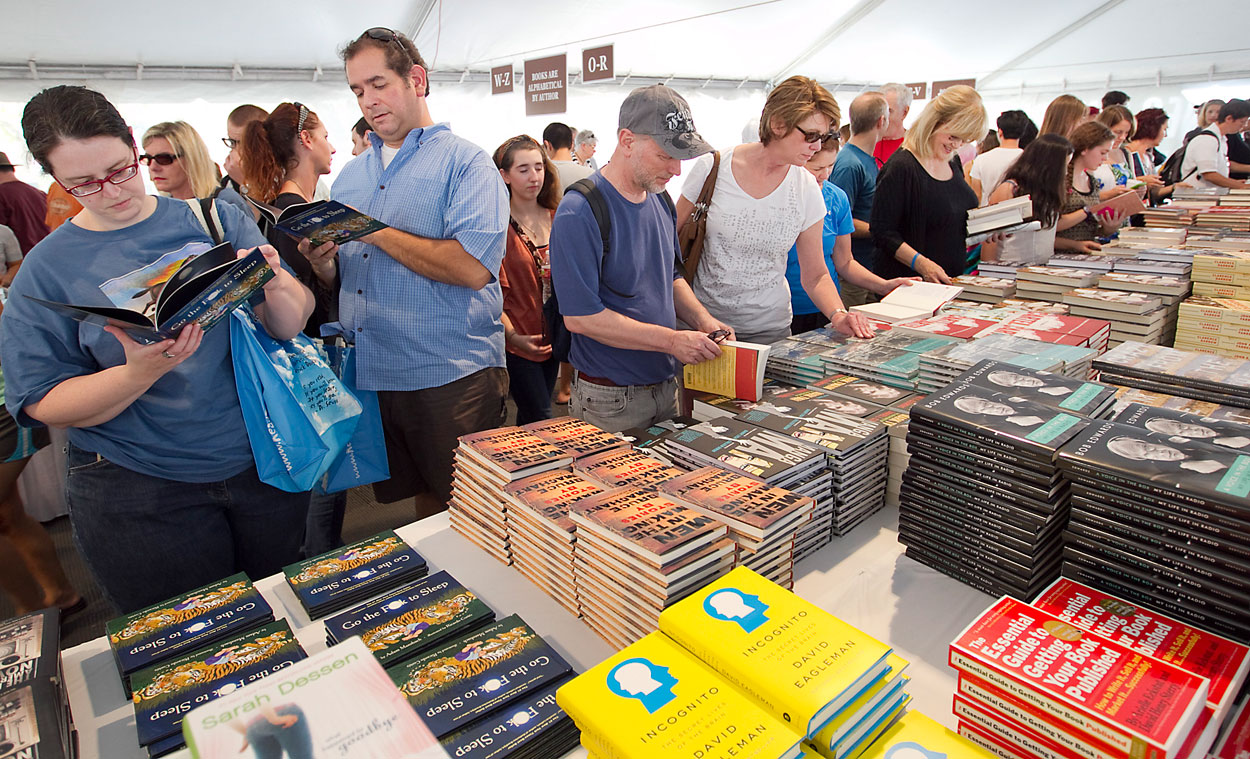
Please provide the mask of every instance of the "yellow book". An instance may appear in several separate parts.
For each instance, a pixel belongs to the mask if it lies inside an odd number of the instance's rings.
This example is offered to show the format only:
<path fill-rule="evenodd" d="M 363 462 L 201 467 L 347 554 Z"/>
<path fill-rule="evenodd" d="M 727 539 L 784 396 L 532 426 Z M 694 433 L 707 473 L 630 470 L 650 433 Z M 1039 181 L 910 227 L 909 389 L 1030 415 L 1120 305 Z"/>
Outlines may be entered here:
<path fill-rule="evenodd" d="M 995 755 L 977 746 L 960 735 L 918 712 L 911 710 L 870 745 L 857 759 L 899 759 L 903 756 L 930 759 L 998 759 Z"/>
<path fill-rule="evenodd" d="M 661 612 L 658 628 L 700 658 L 728 680 L 758 700 L 769 711 L 803 737 L 810 737 L 886 672 L 891 648 L 745 567 L 738 567 L 723 577 Z"/>
<path fill-rule="evenodd" d="M 728 759 L 747 756 L 763 759 L 799 759 L 802 755 L 799 736 L 666 636 L 654 632 L 558 688 L 557 703 L 574 719 L 582 733 L 582 744 L 600 759 L 658 759 L 664 757 L 699 757 L 703 759 Z"/>
<path fill-rule="evenodd" d="M 880 704 L 888 700 L 901 690 L 905 683 L 903 672 L 910 662 L 893 653 L 887 659 L 888 670 L 879 680 L 868 687 L 836 716 L 821 727 L 812 739 L 812 743 L 825 748 L 833 748 Z"/>
<path fill-rule="evenodd" d="M 851 730 L 839 743 L 833 746 L 832 750 L 828 755 L 834 759 L 847 759 L 847 757 L 861 753 L 871 744 L 873 740 L 892 724 L 910 702 L 911 696 L 901 691 L 896 691 L 889 699 L 877 705 L 871 713 Z"/>
<path fill-rule="evenodd" d="M 887 715 L 886 719 L 880 721 L 866 737 L 844 753 L 836 755 L 839 759 L 859 759 L 866 750 L 872 746 L 875 741 L 901 717 L 912 697 L 906 696 L 905 700 L 896 708 Z"/>
<path fill-rule="evenodd" d="M 717 358 L 696 364 L 686 365 L 683 370 L 683 384 L 686 389 L 712 393 L 719 395 L 753 401 L 759 401 L 762 394 L 763 382 L 770 346 L 761 344 L 726 340 L 719 344 L 721 355 Z"/>

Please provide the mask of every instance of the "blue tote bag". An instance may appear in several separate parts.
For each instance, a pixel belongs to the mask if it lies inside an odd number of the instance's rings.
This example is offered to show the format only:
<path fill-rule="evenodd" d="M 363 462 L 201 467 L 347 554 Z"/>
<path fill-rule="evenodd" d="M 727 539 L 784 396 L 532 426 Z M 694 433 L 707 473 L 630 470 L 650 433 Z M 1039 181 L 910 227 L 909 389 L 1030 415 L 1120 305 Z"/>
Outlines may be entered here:
<path fill-rule="evenodd" d="M 342 452 L 332 463 L 317 485 L 320 492 L 332 493 L 388 479 L 390 474 L 377 392 L 368 390 L 360 390 L 356 383 L 356 354 L 353 346 L 326 345 L 330 365 L 346 387 L 353 393 L 363 408 L 354 433 Z"/>
<path fill-rule="evenodd" d="M 289 492 L 310 491 L 344 451 L 359 422 L 363 410 L 360 401 L 343 385 L 312 340 L 301 334 L 290 340 L 277 341 L 267 333 L 249 306 L 231 312 L 231 348 L 237 389 L 248 435 L 260 479 L 270 485 Z"/>

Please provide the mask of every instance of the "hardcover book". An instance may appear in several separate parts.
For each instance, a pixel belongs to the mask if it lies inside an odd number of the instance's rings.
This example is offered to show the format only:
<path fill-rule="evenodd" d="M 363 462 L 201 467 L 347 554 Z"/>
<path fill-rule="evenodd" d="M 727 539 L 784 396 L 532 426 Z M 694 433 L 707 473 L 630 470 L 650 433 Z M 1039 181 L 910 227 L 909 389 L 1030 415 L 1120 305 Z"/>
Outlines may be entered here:
<path fill-rule="evenodd" d="M 1070 732 L 1106 746 L 1112 752 L 1150 759 L 1173 759 L 1188 740 L 1207 704 L 1208 680 L 1172 665 L 1139 653 L 1009 597 L 1002 598 L 968 626 L 951 644 L 949 664 L 954 668 L 1032 704 L 1049 718 L 1062 722 Z"/>
<path fill-rule="evenodd" d="M 65 716 L 66 712 L 62 702 L 62 694 L 48 680 L 38 679 L 5 691 L 0 691 L 0 754 L 7 759 L 69 759 L 77 756 L 76 746 L 71 746 L 70 726 Z"/>
<path fill-rule="evenodd" d="M 333 645 L 358 635 L 384 666 L 405 659 L 461 633 L 466 632 L 494 620 L 493 612 L 473 593 L 443 570 L 422 580 L 399 589 L 352 610 L 325 620 L 329 644 Z"/>
<path fill-rule="evenodd" d="M 0 692 L 37 679 L 47 679 L 60 682 L 62 675 L 59 645 L 60 611 L 53 607 L 34 612 L 0 622 Z"/>
<path fill-rule="evenodd" d="M 535 421 L 522 427 L 547 442 L 564 449 L 565 453 L 577 458 L 624 446 L 628 443 L 618 436 L 607 432 L 583 420 L 568 416 Z"/>
<path fill-rule="evenodd" d="M 314 248 L 331 241 L 339 245 L 362 238 L 377 231 L 388 228 L 385 224 L 338 201 L 328 200 L 297 204 L 281 209 L 244 195 L 268 222 L 286 234 L 296 239 L 308 238 Z"/>
<path fill-rule="evenodd" d="M 1122 408 L 1110 421 L 1141 428 L 1166 436 L 1174 438 L 1179 442 L 1197 441 L 1223 447 L 1236 451 L 1250 451 L 1250 425 L 1239 422 L 1213 418 L 1183 411 L 1156 407 L 1138 403 L 1130 403 Z"/>
<path fill-rule="evenodd" d="M 557 692 L 557 700 L 582 730 L 582 741 L 596 754 L 623 759 L 649 759 L 672 756 L 697 756 L 711 746 L 731 746 L 747 740 L 753 756 L 783 759 L 798 759 L 802 754 L 799 733 L 729 685 L 723 678 L 662 633 L 652 633 L 563 685 Z"/>
<path fill-rule="evenodd" d="M 1096 417 L 1105 414 L 1114 402 L 1116 391 L 1115 387 L 1096 382 L 1087 382 L 1048 372 L 1042 372 L 989 360 L 978 363 L 955 379 L 955 383 L 966 383 L 1016 397 L 1021 397 L 1038 404 L 1062 411 L 1067 411 L 1084 416 Z"/>
<path fill-rule="evenodd" d="M 561 447 L 546 441 L 526 429 L 514 426 L 483 431 L 462 436 L 457 451 L 503 480 L 510 481 L 555 468 L 566 468 L 571 464 L 573 457 Z"/>
<path fill-rule="evenodd" d="M 858 759 L 904 759 L 910 750 L 916 759 L 932 757 L 946 757 L 962 759 L 998 759 L 996 755 L 974 745 L 964 738 L 917 711 L 909 711 L 879 737 Z"/>
<path fill-rule="evenodd" d="M 891 648 L 744 567 L 740 567 L 660 613 L 659 629 L 755 699 L 775 717 L 792 725 L 803 737 L 810 737 L 887 671 Z M 768 645 L 761 645 L 761 634 L 769 634 Z M 810 659 L 810 651 L 820 652 Z"/>
<path fill-rule="evenodd" d="M 205 243 L 191 243 L 183 248 L 165 255 L 149 266 L 102 283 L 100 287 L 113 306 L 66 304 L 23 296 L 49 309 L 79 321 L 102 326 L 114 326 L 122 329 L 139 341 L 149 343 L 176 338 L 185 325 L 195 322 L 207 332 L 235 308 L 243 304 L 275 274 L 258 248 L 240 259 L 229 242 L 205 250 Z"/>
<path fill-rule="evenodd" d="M 286 582 L 313 619 L 409 580 L 423 576 L 428 569 L 425 560 L 392 531 L 386 531 L 331 552 L 284 567 L 283 572 Z"/>
<path fill-rule="evenodd" d="M 197 705 L 184 719 L 182 729 L 193 759 L 223 759 L 240 756 L 251 744 L 258 757 L 267 745 L 282 753 L 282 746 L 306 747 L 307 754 L 287 753 L 289 757 L 340 757 L 344 759 L 373 759 L 402 756 L 406 759 L 447 759 L 448 755 L 392 683 L 390 678 L 360 641 L 353 639 L 272 673 L 265 678 L 233 690 L 209 704 Z"/>
<path fill-rule="evenodd" d="M 793 531 L 808 519 L 815 505 L 813 499 L 787 490 L 773 487 L 746 476 L 715 467 L 703 467 L 659 484 L 663 491 L 675 496 L 695 510 L 724 522 L 733 530 L 756 540 L 762 540 L 783 531 Z"/>
<path fill-rule="evenodd" d="M 718 520 L 700 513 L 660 493 L 633 487 L 612 489 L 580 501 L 570 507 L 570 517 L 580 530 L 585 529 L 612 543 L 625 546 L 629 551 L 642 555 L 658 565 L 668 563 L 676 557 L 690 554 L 725 537 L 728 528 Z"/>
<path fill-rule="evenodd" d="M 653 487 L 662 481 L 678 475 L 682 472 L 655 458 L 643 450 L 626 448 L 609 451 L 580 459 L 574 462 L 574 471 L 579 473 L 605 487 L 632 486 Z"/>
<path fill-rule="evenodd" d="M 568 515 L 570 505 L 584 498 L 603 492 L 604 488 L 575 472 L 558 470 L 544 473 L 513 482 L 505 487 L 505 497 L 513 504 L 530 512 L 552 526 L 572 535 L 574 527 Z M 618 455 L 617 451 L 610 451 L 591 458 Z M 629 449 L 623 449 L 620 453 L 631 454 L 638 453 Z"/>
<path fill-rule="evenodd" d="M 692 457 L 700 465 L 722 465 L 734 471 L 758 478 L 771 484 L 779 484 L 793 480 L 795 475 L 808 472 L 824 463 L 822 450 L 784 435 L 732 418 L 722 418 L 678 431 L 669 439 L 669 447 L 675 456 L 684 455 Z"/>
<path fill-rule="evenodd" d="M 511 615 L 475 632 L 459 637 L 443 646 L 387 669 L 387 673 L 420 718 L 436 736 L 442 737 L 510 706 L 514 701 L 565 679 L 573 672 L 570 665 L 517 615 Z"/>

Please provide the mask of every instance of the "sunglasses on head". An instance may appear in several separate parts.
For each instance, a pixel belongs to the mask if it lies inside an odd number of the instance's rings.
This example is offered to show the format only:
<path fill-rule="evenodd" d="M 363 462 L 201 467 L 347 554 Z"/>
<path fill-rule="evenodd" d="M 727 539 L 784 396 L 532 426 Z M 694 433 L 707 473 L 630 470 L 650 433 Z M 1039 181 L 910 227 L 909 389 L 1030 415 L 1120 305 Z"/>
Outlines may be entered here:
<path fill-rule="evenodd" d="M 829 141 L 838 139 L 838 131 L 827 132 L 827 133 L 816 130 L 809 131 L 795 125 L 795 129 L 801 133 L 806 143 L 812 143 Z"/>
<path fill-rule="evenodd" d="M 165 166 L 172 164 L 176 160 L 182 156 L 178 154 L 166 153 L 161 153 L 150 155 L 145 153 L 137 159 L 146 166 L 154 162 L 160 165 Z"/>

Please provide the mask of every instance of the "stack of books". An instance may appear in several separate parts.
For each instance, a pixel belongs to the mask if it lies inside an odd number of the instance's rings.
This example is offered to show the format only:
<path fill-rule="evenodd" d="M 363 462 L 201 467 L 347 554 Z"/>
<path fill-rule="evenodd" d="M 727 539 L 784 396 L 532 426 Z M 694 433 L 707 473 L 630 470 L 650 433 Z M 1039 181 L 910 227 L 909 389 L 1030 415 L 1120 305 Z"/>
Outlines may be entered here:
<path fill-rule="evenodd" d="M 511 615 L 485 627 L 455 637 L 410 659 L 386 668 L 387 675 L 431 733 L 442 741 L 452 735 L 478 732 L 486 725 L 494 726 L 503 712 L 511 716 L 514 709 L 537 694 L 557 688 L 573 675 L 572 668 L 559 653 L 517 615 Z M 577 738 L 571 724 L 567 722 L 547 738 L 555 738 L 564 752 L 576 747 Z M 556 746 L 548 746 L 553 752 L 541 756 L 559 756 Z M 534 748 L 530 746 L 526 751 L 533 757 Z"/>
<path fill-rule="evenodd" d="M 620 759 L 652 759 L 670 756 L 699 756 L 711 746 L 736 745 L 739 740 L 750 738 L 750 755 L 764 759 L 798 759 L 803 756 L 800 733 L 749 696 L 729 684 L 721 675 L 662 633 L 654 631 L 560 687 L 556 694 L 558 705 L 566 711 L 580 731 L 580 742 L 593 756 Z"/>
<path fill-rule="evenodd" d="M 448 754 L 358 639 L 352 639 L 221 696 L 213 703 L 197 705 L 184 720 L 184 732 L 193 759 L 235 756 L 246 750 L 252 727 L 281 754 L 280 741 L 273 732 L 288 738 L 295 751 L 287 756 L 404 757 L 411 759 L 446 759 Z M 257 756 L 266 747 L 256 746 Z M 299 753 L 302 737 L 305 753 Z"/>
<path fill-rule="evenodd" d="M 683 471 L 656 457 L 647 449 L 632 448 L 611 450 L 575 461 L 574 471 L 597 484 L 604 489 L 626 486 L 634 486 L 657 489 L 662 482 L 681 475 Z"/>
<path fill-rule="evenodd" d="M 672 459 L 667 449 L 667 440 L 676 433 L 701 421 L 692 417 L 678 416 L 671 419 L 661 421 L 649 426 L 626 430 L 616 434 L 638 450 L 643 451 L 665 463 L 671 463 Z M 751 403 L 732 399 L 723 399 L 729 402 Z M 707 396 L 711 398 L 723 398 L 720 396 Z M 733 415 L 739 412 L 733 411 Z"/>
<path fill-rule="evenodd" d="M 737 419 L 817 446 L 825 453 L 827 469 L 832 473 L 832 488 L 834 500 L 832 534 L 838 536 L 844 535 L 884 505 L 888 452 L 888 438 L 884 424 L 838 412 L 829 407 L 844 405 L 843 401 L 820 393 L 820 398 L 803 401 L 790 401 L 769 411 L 757 409 L 740 414 Z"/>
<path fill-rule="evenodd" d="M 1243 408 L 1250 408 L 1250 359 L 1230 358 L 1166 347 L 1132 342 L 1126 342 L 1095 359 L 1093 368 L 1101 373 L 1103 382 Z"/>
<path fill-rule="evenodd" d="M 977 364 L 956 378 L 954 383 L 968 383 L 994 391 L 1021 398 L 1040 405 L 1094 419 L 1108 419 L 1117 412 L 1116 403 L 1118 388 L 1104 383 L 1073 378 L 1050 372 L 1033 370 L 994 360 L 986 360 Z"/>
<path fill-rule="evenodd" d="M 1011 233 L 1027 228 L 1025 220 L 1033 215 L 1033 207 L 1030 196 L 1026 195 L 990 205 L 971 209 L 967 211 L 967 235 L 966 246 L 971 247 L 983 241 L 993 234 L 1000 233 Z M 1040 224 L 1028 228 L 1040 230 Z"/>
<path fill-rule="evenodd" d="M 1206 417 L 1235 421 L 1250 425 L 1250 409 L 1224 405 L 1156 392 L 1127 387 L 1118 387 L 1114 413 L 1118 413 L 1131 404 L 1140 404 L 1152 407 L 1180 411 Z"/>
<path fill-rule="evenodd" d="M 900 496 L 899 539 L 906 547 L 906 555 L 986 593 L 1031 598 L 1058 576 L 1062 557 L 1062 531 L 1068 515 L 1068 486 L 1056 468 L 1058 448 L 1079 435 L 1087 424 L 1082 416 L 1023 398 L 1013 391 L 1025 389 L 1022 383 L 1010 393 L 989 389 L 999 378 L 990 375 L 1011 373 L 1010 367 L 986 364 L 969 372 L 969 381 L 958 382 L 913 407 L 907 442 L 911 456 Z M 1034 386 L 1031 396 L 1053 398 Z"/>
<path fill-rule="evenodd" d="M 586 421 L 569 416 L 563 416 L 529 423 L 521 427 L 544 441 L 564 450 L 565 454 L 575 459 L 628 445 L 620 437 L 605 431 Z"/>
<path fill-rule="evenodd" d="M 1045 266 L 1097 271 L 1103 273 L 1112 271 L 1117 261 L 1122 260 L 1121 256 L 1101 255 L 1092 255 L 1072 253 L 1055 253 Z"/>
<path fill-rule="evenodd" d="M 1132 274 L 1120 272 L 1113 272 L 1099 279 L 1099 288 L 1106 290 L 1117 290 L 1154 295 L 1160 297 L 1162 307 L 1165 311 L 1164 329 L 1159 343 L 1168 344 L 1174 339 L 1180 303 L 1190 294 L 1192 285 L 1188 279 L 1180 279 L 1159 274 Z M 1113 332 L 1117 331 L 1116 326 L 1113 320 Z M 1121 332 L 1132 333 L 1129 329 Z M 1138 338 L 1137 342 L 1146 342 Z"/>
<path fill-rule="evenodd" d="M 1175 346 L 1180 349 L 1200 351 L 1245 359 L 1250 357 L 1250 301 L 1193 296 L 1180 304 L 1176 333 Z"/>
<path fill-rule="evenodd" d="M 1089 348 L 1099 353 L 1105 352 L 1111 329 L 1110 324 L 1104 320 L 1070 315 L 1066 316 L 1036 312 L 1017 314 L 991 328 L 992 332 L 1026 338 L 1056 345 Z"/>
<path fill-rule="evenodd" d="M 139 744 L 153 757 L 161 756 L 184 746 L 183 719 L 189 709 L 183 705 L 203 704 L 259 679 L 275 674 L 306 657 L 286 620 L 277 620 L 257 628 L 216 641 L 212 645 L 190 651 L 134 673 L 131 677 L 132 698 Z"/>
<path fill-rule="evenodd" d="M 493 621 L 494 613 L 470 590 L 466 588 L 445 571 L 441 571 L 325 621 L 327 646 L 333 646 L 352 637 L 359 637 L 384 667 L 403 660 L 435 644 Z"/>
<path fill-rule="evenodd" d="M 1250 232 L 1250 208 L 1236 205 L 1224 205 L 1221 198 L 1221 206 L 1197 212 L 1194 217 L 1194 231 L 1211 230 L 1228 230 L 1234 232 Z"/>
<path fill-rule="evenodd" d="M 1236 699 L 1250 669 L 1250 647 L 1192 626 L 1184 622 L 1067 578 L 1061 578 L 1034 601 L 1033 606 L 1070 624 L 1114 641 L 1147 656 L 1156 657 L 1209 680 L 1208 706 L 1212 711 L 1210 729 L 1218 728 L 1234 711 Z"/>
<path fill-rule="evenodd" d="M 507 526 L 514 568 L 577 617 L 580 613 L 574 571 L 575 526 L 568 516 L 570 506 L 583 498 L 603 492 L 603 486 L 577 472 L 552 470 L 511 483 L 504 488 L 504 496 L 507 501 Z M 653 462 L 661 468 L 668 468 L 646 454 L 630 448 L 618 448 L 578 460 L 600 462 L 606 457 L 627 457 Z"/>
<path fill-rule="evenodd" d="M 1017 297 L 1052 302 L 1061 302 L 1063 294 L 1076 288 L 1093 286 L 1101 273 L 1092 269 L 1076 269 L 1068 267 L 1042 266 L 1033 266 L 1021 269 L 1017 275 Z"/>
<path fill-rule="evenodd" d="M 850 344 L 827 351 L 820 356 L 826 365 L 826 374 L 848 374 L 873 380 L 884 384 L 909 390 L 913 389 L 919 368 L 919 354 L 874 340 Z"/>
<path fill-rule="evenodd" d="M 764 373 L 766 377 L 795 385 L 805 385 L 824 376 L 827 369 L 820 356 L 830 349 L 822 345 L 791 337 L 772 343 Z"/>
<path fill-rule="evenodd" d="M 903 709 L 911 697 L 906 693 L 908 662 L 894 654 L 891 648 L 818 607 L 745 568 L 739 568 L 663 612 L 659 630 L 711 668 L 724 679 L 812 745 L 822 756 L 854 756 Z M 836 666 L 820 666 L 820 662 L 809 658 L 811 651 L 837 652 Z M 771 636 L 767 645 L 760 645 L 762 633 Z"/>
<path fill-rule="evenodd" d="M 1193 213 L 1191 209 L 1172 206 L 1149 208 L 1143 212 L 1145 227 L 1152 231 L 1160 231 L 1164 229 L 1176 228 L 1182 231 L 1191 226 L 1193 222 Z"/>
<path fill-rule="evenodd" d="M 13 759 L 32 758 L 67 759 L 77 756 L 77 742 L 61 665 L 59 625 L 61 616 L 56 608 L 50 608 L 1 621 L 0 623 L 0 693 L 0 753 Z"/>
<path fill-rule="evenodd" d="M 1069 623 L 1059 617 L 1005 596 L 970 624 L 950 645 L 949 662 L 959 675 L 954 708 L 959 721 L 987 732 L 1012 750 L 1012 756 L 1146 756 L 1167 759 L 1204 755 L 1207 746 L 1200 746 L 1210 717 L 1207 707 L 1208 680 Z"/>
<path fill-rule="evenodd" d="M 1250 427 L 1212 420 L 1178 421 L 1147 407 L 1128 407 L 1115 421 L 1092 424 L 1061 452 L 1060 465 L 1072 486 L 1072 522 L 1065 538 L 1065 576 L 1141 604 L 1164 610 L 1197 626 L 1244 642 L 1250 642 L 1250 585 L 1246 571 L 1250 529 L 1245 510 L 1250 482 L 1244 471 L 1249 460 L 1242 452 L 1250 442 Z M 1240 447 L 1213 444 L 1220 436 Z"/>
<path fill-rule="evenodd" d="M 1165 228 L 1135 227 L 1127 227 L 1119 231 L 1117 240 L 1119 244 L 1131 246 L 1141 249 L 1149 249 L 1165 247 L 1170 248 L 1176 248 L 1186 243 L 1189 230 L 1181 227 Z M 1147 209 L 1146 213 L 1156 209 Z"/>
<path fill-rule="evenodd" d="M 1224 730 L 1210 755 L 1210 759 L 1243 759 L 1250 751 L 1250 698 L 1242 700 L 1236 710 L 1227 721 Z"/>
<path fill-rule="evenodd" d="M 1064 302 L 1070 305 L 1073 315 L 1104 320 L 1109 323 L 1108 348 L 1129 341 L 1159 344 L 1168 328 L 1175 323 L 1169 321 L 1170 310 L 1164 306 L 1161 296 L 1142 292 L 1133 292 L 1110 288 L 1076 288 L 1063 296 Z"/>
<path fill-rule="evenodd" d="M 209 645 L 215 641 L 267 623 L 274 619 L 273 610 L 244 573 L 240 573 L 107 622 L 105 631 L 126 695 L 131 695 L 130 679 L 133 674 L 163 661 Z"/>
<path fill-rule="evenodd" d="M 1129 259 L 1123 259 L 1115 263 L 1114 271 L 1127 274 L 1152 274 L 1170 277 L 1183 281 L 1188 281 L 1191 275 L 1193 251 L 1175 251 L 1146 250 Z"/>
<path fill-rule="evenodd" d="M 283 574 L 287 584 L 312 620 L 335 613 L 381 593 L 425 576 L 428 571 L 427 562 L 391 530 L 313 558 L 284 567 Z"/>
<path fill-rule="evenodd" d="M 989 262 L 983 261 L 978 264 L 977 271 L 980 276 L 987 276 L 1015 281 L 1019 270 L 1025 267 L 1023 264 L 1007 262 Z"/>
<path fill-rule="evenodd" d="M 1014 279 L 991 277 L 983 274 L 978 276 L 972 275 L 963 275 L 953 278 L 953 282 L 963 288 L 961 295 L 963 299 L 977 302 L 996 303 L 1013 296 L 1016 291 L 1016 283 Z"/>
<path fill-rule="evenodd" d="M 962 310 L 948 312 L 932 318 L 918 320 L 904 324 L 896 325 L 891 332 L 891 338 L 896 334 L 916 339 L 939 335 L 949 341 L 966 341 L 987 333 L 993 329 L 998 321 L 971 315 Z"/>
<path fill-rule="evenodd" d="M 815 506 L 813 499 L 779 488 L 775 488 L 743 475 L 715 467 L 704 467 L 660 483 L 662 490 L 696 511 L 725 523 L 729 529 L 729 536 L 737 546 L 735 565 L 747 567 L 788 590 L 793 586 L 794 548 L 798 531 L 809 521 Z"/>
<path fill-rule="evenodd" d="M 1230 298 L 1242 300 L 1250 300 L 1250 253 L 1239 251 L 1220 251 L 1211 250 L 1198 252 L 1193 259 L 1193 267 L 1191 274 L 1194 295 L 1217 298 Z"/>
<path fill-rule="evenodd" d="M 731 569 L 735 558 L 735 546 L 724 523 L 699 512 L 666 495 L 638 487 L 620 487 L 581 500 L 570 507 L 570 519 L 578 526 L 575 548 L 575 573 L 582 616 L 590 627 L 612 645 L 622 649 L 655 630 L 661 610 Z"/>
<path fill-rule="evenodd" d="M 857 759 L 889 759 L 907 756 L 908 752 L 922 746 L 926 754 L 963 759 L 995 759 L 999 757 L 1014 757 L 1020 755 L 960 721 L 958 733 L 948 729 L 920 712 L 910 710 L 896 722 Z"/>
<path fill-rule="evenodd" d="M 994 359 L 1025 368 L 1058 373 L 1080 379 L 1088 377 L 1096 350 L 1060 345 L 1049 345 L 1021 337 L 1004 334 L 991 334 L 964 344 L 948 346 L 925 353 L 920 358 L 920 374 L 916 387 L 919 392 L 932 393 L 945 387 L 959 375 L 981 360 Z"/>
<path fill-rule="evenodd" d="M 477 432 L 461 437 L 455 454 L 451 497 L 448 512 L 452 528 L 496 559 L 506 564 L 512 563 L 506 524 L 506 502 L 503 497 L 503 488 L 510 482 L 553 469 L 567 469 L 575 456 L 562 446 L 544 440 L 528 430 L 514 426 Z M 623 439 L 617 438 L 617 445 L 627 444 Z"/>

